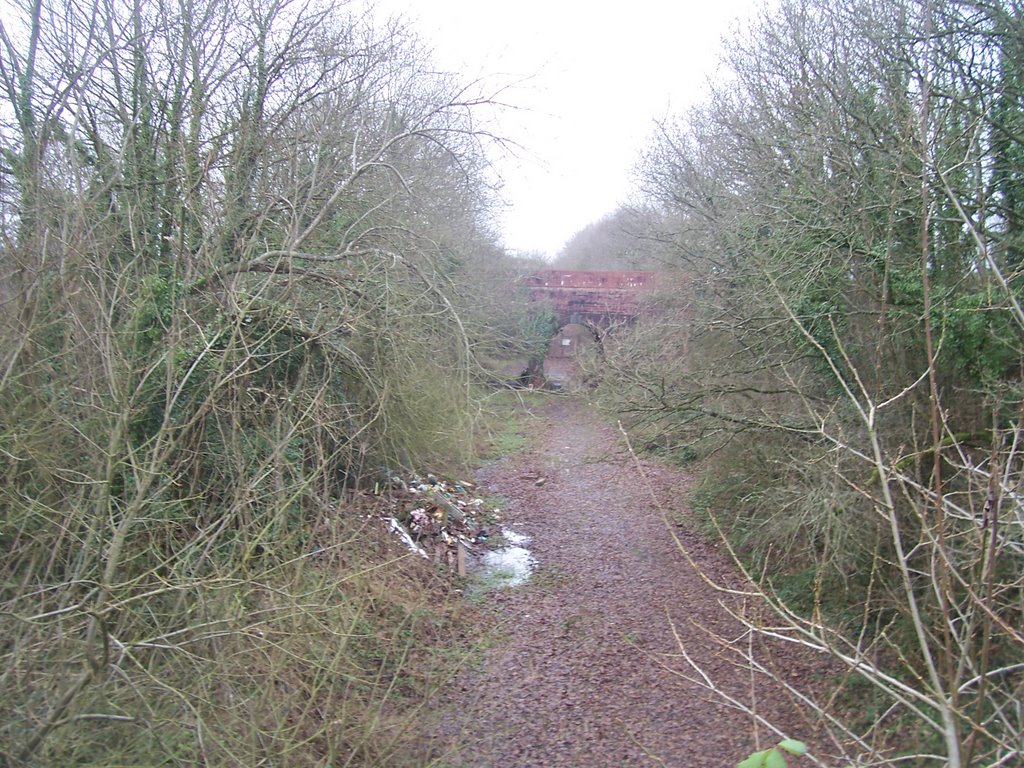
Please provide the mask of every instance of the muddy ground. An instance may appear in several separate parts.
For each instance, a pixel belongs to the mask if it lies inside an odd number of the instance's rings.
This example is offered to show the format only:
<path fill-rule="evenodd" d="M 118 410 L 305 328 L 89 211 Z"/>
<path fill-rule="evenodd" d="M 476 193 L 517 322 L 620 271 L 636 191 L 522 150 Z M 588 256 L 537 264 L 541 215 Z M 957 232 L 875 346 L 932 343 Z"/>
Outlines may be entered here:
<path fill-rule="evenodd" d="M 716 687 L 776 723 L 787 736 L 815 741 L 815 720 L 785 694 L 737 664 L 736 651 L 748 648 L 749 636 L 723 606 L 742 610 L 745 600 L 713 589 L 705 579 L 742 588 L 742 581 L 726 555 L 694 530 L 685 501 L 692 479 L 685 471 L 631 458 L 615 428 L 599 422 L 582 401 L 554 395 L 536 411 L 531 448 L 481 469 L 478 478 L 486 492 L 504 497 L 509 527 L 532 538 L 529 546 L 539 565 L 528 583 L 509 589 L 493 589 L 478 597 L 495 624 L 494 640 L 475 666 L 448 687 L 440 711 L 434 752 L 440 765 L 479 768 L 646 766 L 731 767 L 753 750 L 773 744 L 780 737 L 692 679 L 706 674 Z M 828 673 L 824 660 L 788 646 L 769 655 L 782 676 L 798 685 L 815 687 Z M 670 524 L 699 568 L 693 568 L 672 539 Z M 701 668 L 699 673 L 685 660 L 684 652 Z"/>

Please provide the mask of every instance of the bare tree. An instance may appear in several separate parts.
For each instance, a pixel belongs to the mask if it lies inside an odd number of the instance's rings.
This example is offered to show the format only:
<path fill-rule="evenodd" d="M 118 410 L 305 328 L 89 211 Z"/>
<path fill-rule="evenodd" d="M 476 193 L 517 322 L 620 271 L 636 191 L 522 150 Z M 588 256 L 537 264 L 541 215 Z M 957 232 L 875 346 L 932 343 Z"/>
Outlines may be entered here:
<path fill-rule="evenodd" d="M 176 761 L 182 764 L 392 763 L 411 748 L 380 722 L 415 643 L 420 606 L 406 606 L 388 565 L 367 557 L 362 518 L 345 510 L 358 484 L 399 463 L 462 461 L 471 453 L 477 406 L 474 341 L 491 336 L 481 313 L 469 319 L 454 288 L 471 253 L 494 245 L 487 232 L 486 126 L 493 93 L 435 72 L 410 32 L 329 3 L 213 0 L 59 3 L 30 0 L 0 27 L 3 150 L 0 366 L 0 536 L 4 549 L 2 698 L 10 705 L 0 729 L 0 755 L 13 764 Z M 390 621 L 406 621 L 408 632 L 389 637 Z"/>
<path fill-rule="evenodd" d="M 692 303 L 669 315 L 689 351 L 685 361 L 645 342 L 660 332 L 651 328 L 610 360 L 609 397 L 650 440 L 712 456 L 707 512 L 776 613 L 770 623 L 746 618 L 751 631 L 811 647 L 838 659 L 876 690 L 881 714 L 850 727 L 832 720 L 835 747 L 849 758 L 874 764 L 911 759 L 935 765 L 1009 765 L 1019 760 L 1022 734 L 1021 533 L 1018 507 L 1022 323 L 1015 260 L 1019 133 L 1007 130 L 1019 117 L 1017 66 L 1005 58 L 1020 42 L 1020 8 L 1015 4 L 893 3 L 784 3 L 734 41 L 726 56 L 732 74 L 704 108 L 663 130 L 645 163 L 644 187 L 676 222 L 680 264 L 693 275 Z M 913 744 L 886 739 L 883 722 L 894 717 L 923 734 Z"/>

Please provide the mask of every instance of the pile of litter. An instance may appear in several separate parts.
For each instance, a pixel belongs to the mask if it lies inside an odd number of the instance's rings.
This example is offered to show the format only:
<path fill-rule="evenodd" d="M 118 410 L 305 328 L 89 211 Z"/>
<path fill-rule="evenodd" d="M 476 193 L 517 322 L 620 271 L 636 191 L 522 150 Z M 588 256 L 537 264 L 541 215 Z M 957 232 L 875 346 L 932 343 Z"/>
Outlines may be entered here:
<path fill-rule="evenodd" d="M 461 575 L 466 575 L 466 557 L 476 553 L 475 546 L 482 544 L 490 538 L 492 530 L 500 531 L 501 510 L 474 496 L 475 485 L 467 481 L 445 481 L 430 473 L 424 478 L 414 475 L 406 479 L 393 475 L 388 476 L 385 489 L 378 484 L 376 493 L 386 495 L 389 504 L 381 516 L 389 528 L 409 550 L 436 563 L 446 564 Z"/>

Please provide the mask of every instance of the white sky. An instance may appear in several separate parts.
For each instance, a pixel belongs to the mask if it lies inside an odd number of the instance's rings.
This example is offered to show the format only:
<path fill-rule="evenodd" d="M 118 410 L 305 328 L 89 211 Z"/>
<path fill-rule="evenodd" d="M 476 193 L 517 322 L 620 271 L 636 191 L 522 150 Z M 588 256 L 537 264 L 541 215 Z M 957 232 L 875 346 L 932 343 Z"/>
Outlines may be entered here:
<path fill-rule="evenodd" d="M 418 0 L 376 0 L 380 13 L 403 15 L 434 51 L 437 65 L 470 78 L 527 79 L 501 97 L 519 108 L 503 112 L 498 131 L 521 146 L 516 155 L 497 158 L 507 206 L 500 225 L 506 247 L 518 251 L 538 251 L 552 257 L 573 234 L 626 202 L 631 193 L 633 168 L 657 118 L 677 113 L 698 100 L 705 81 L 714 75 L 720 43 L 738 19 L 752 14 L 758 0 L 634 0 L 630 3 L 569 0 Z"/>

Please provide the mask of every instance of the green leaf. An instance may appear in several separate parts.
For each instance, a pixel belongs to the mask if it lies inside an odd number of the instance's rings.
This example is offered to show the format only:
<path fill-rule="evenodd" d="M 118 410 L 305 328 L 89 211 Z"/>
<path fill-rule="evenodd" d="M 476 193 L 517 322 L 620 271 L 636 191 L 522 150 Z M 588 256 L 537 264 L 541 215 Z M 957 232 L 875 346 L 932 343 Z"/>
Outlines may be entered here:
<path fill-rule="evenodd" d="M 764 768 L 766 758 L 770 750 L 764 750 L 753 753 L 747 758 L 738 764 L 736 768 Z"/>
<path fill-rule="evenodd" d="M 805 743 L 794 739 L 786 739 L 779 742 L 778 747 L 795 756 L 803 756 L 807 751 L 807 747 Z"/>
<path fill-rule="evenodd" d="M 774 748 L 769 750 L 764 762 L 764 768 L 788 768 L 785 758 L 779 750 Z"/>

